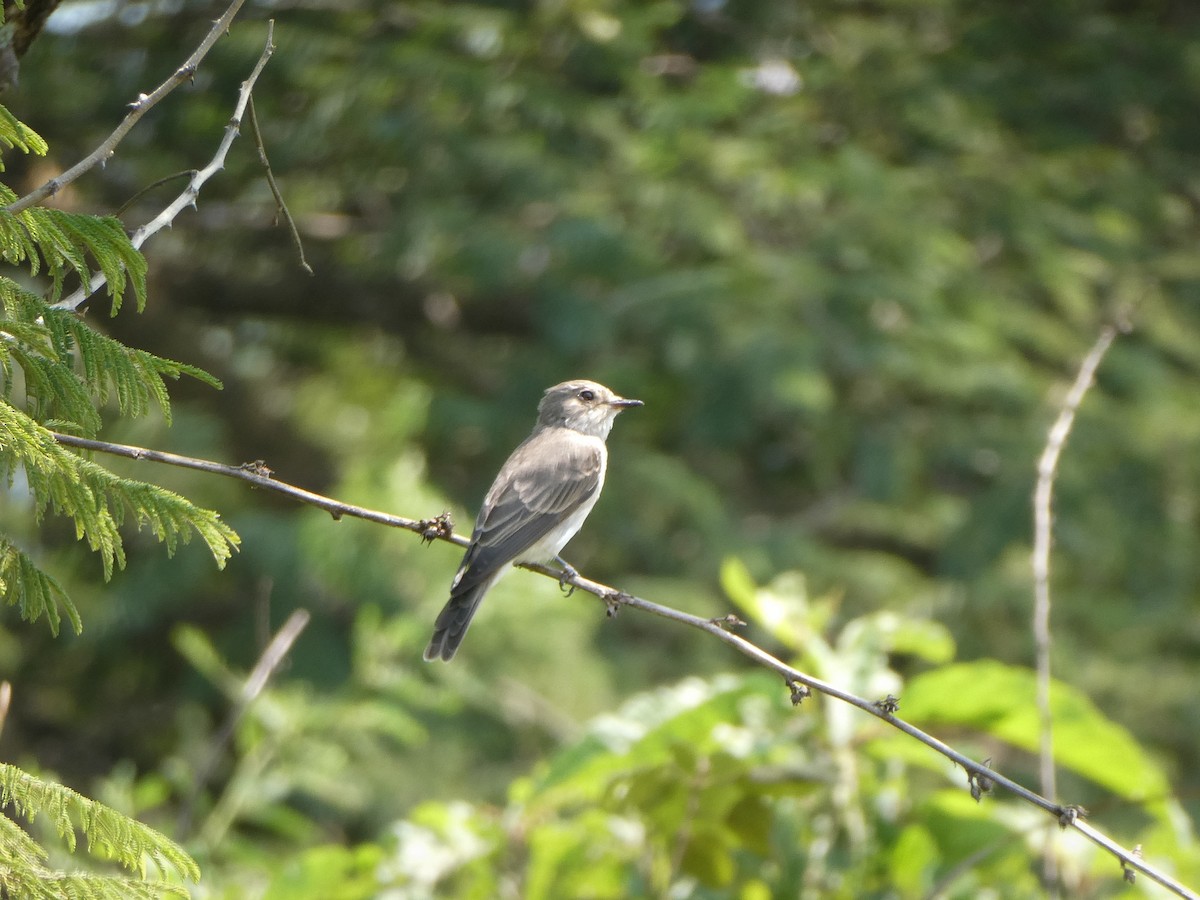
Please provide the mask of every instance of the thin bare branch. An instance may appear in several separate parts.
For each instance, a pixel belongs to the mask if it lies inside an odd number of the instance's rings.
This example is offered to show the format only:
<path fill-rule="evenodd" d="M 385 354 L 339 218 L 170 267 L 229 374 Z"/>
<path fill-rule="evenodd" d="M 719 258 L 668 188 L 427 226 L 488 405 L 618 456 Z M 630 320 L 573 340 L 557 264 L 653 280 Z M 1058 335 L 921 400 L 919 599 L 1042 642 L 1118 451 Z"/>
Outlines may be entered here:
<path fill-rule="evenodd" d="M 90 154 L 74 166 L 15 201 L 6 208 L 7 212 L 15 214 L 40 203 L 112 156 L 117 146 L 145 114 L 182 83 L 193 78 L 201 62 L 226 31 L 246 0 L 233 0 L 190 56 L 174 73 L 149 94 L 141 94 L 130 106 L 130 111 L 113 132 Z"/>
<path fill-rule="evenodd" d="M 214 156 L 204 168 L 194 172 L 183 192 L 153 219 L 136 230 L 130 240 L 135 248 L 140 248 L 146 240 L 164 227 L 169 226 L 180 212 L 189 206 L 195 207 L 197 197 L 201 188 L 214 174 L 222 169 L 229 150 L 237 136 L 255 83 L 274 50 L 273 33 L 274 20 L 269 20 L 265 46 L 259 59 L 246 80 L 242 83 L 234 113 L 225 129 L 223 137 Z M 69 296 L 53 304 L 53 308 L 75 310 L 106 283 L 106 279 L 102 273 L 94 273 L 87 288 L 81 287 Z"/>
<path fill-rule="evenodd" d="M 897 700 L 891 697 L 870 701 L 795 669 L 753 643 L 728 630 L 732 623 L 729 617 L 705 618 L 654 602 L 579 575 L 564 576 L 559 568 L 527 563 L 524 568 L 599 597 L 611 614 L 624 605 L 703 631 L 781 677 L 797 701 L 808 695 L 805 691 L 816 691 L 862 710 L 910 736 L 965 769 L 971 784 L 1003 787 L 1015 796 L 1053 816 L 1062 828 L 1072 828 L 1117 858 L 1125 872 L 1136 871 L 1178 896 L 1192 900 L 1200 900 L 1200 896 L 1133 852 L 1126 849 L 1083 821 L 1084 811 L 1076 806 L 1058 804 L 962 754 L 941 741 L 895 715 Z M 61 444 L 134 459 L 158 462 L 238 478 L 330 512 L 336 518 L 348 516 L 413 531 L 429 541 L 440 540 L 466 547 L 469 538 L 454 533 L 445 514 L 432 519 L 414 520 L 340 502 L 272 479 L 263 462 L 234 466 L 164 452 L 52 433 Z"/>
<path fill-rule="evenodd" d="M 311 619 L 309 611 L 296 608 L 267 645 L 243 684 L 240 695 L 230 710 L 225 722 L 212 741 L 205 759 L 199 768 L 193 781 L 190 797 L 181 810 L 178 831 L 181 836 L 189 833 L 196 799 L 207 782 L 248 709 L 261 693 Z"/>
<path fill-rule="evenodd" d="M 1058 415 L 1047 435 L 1047 440 L 1037 466 L 1037 480 L 1033 498 L 1034 538 L 1031 560 L 1034 588 L 1032 627 L 1036 652 L 1037 702 L 1040 725 L 1039 774 L 1041 794 L 1052 800 L 1057 799 L 1056 772 L 1054 760 L 1053 715 L 1050 699 L 1051 675 L 1051 600 L 1049 579 L 1052 538 L 1052 496 L 1060 457 L 1071 430 L 1077 411 L 1093 381 L 1096 370 L 1117 334 L 1116 326 L 1107 325 L 1082 362 L 1072 385 L 1063 399 Z M 1052 831 L 1047 838 L 1043 872 L 1046 883 L 1051 886 L 1057 883 L 1057 862 L 1054 850 L 1055 836 Z"/>
<path fill-rule="evenodd" d="M 163 185 L 182 178 L 191 178 L 195 176 L 197 169 L 188 169 L 157 179 L 153 182 L 139 189 L 115 210 L 113 215 L 119 217 L 131 207 L 138 199 L 157 188 Z"/>
<path fill-rule="evenodd" d="M 277 205 L 277 215 L 282 217 L 289 230 L 290 237 L 298 255 L 300 268 L 311 276 L 315 273 L 307 261 L 299 232 L 275 179 L 266 151 L 265 146 L 257 118 L 252 96 L 248 108 L 248 119 L 255 142 L 261 164 L 263 165 L 266 179 Z"/>
<path fill-rule="evenodd" d="M 0 732 L 1 734 L 11 705 L 12 695 L 12 685 L 8 680 L 0 681 Z"/>

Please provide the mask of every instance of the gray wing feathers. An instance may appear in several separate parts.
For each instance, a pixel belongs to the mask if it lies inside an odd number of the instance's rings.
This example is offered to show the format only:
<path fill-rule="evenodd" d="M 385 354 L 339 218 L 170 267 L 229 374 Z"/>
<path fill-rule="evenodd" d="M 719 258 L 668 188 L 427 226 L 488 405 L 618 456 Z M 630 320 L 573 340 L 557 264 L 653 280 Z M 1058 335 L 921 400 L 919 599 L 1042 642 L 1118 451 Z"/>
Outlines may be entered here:
<path fill-rule="evenodd" d="M 599 485 L 603 466 L 603 448 L 600 441 L 570 432 L 556 430 L 539 432 L 517 448 L 503 467 L 485 500 L 476 523 L 470 547 L 452 587 L 452 596 L 482 582 L 536 543 L 564 520 L 595 492 Z M 556 446 L 552 455 L 546 452 L 546 438 L 552 438 Z"/>

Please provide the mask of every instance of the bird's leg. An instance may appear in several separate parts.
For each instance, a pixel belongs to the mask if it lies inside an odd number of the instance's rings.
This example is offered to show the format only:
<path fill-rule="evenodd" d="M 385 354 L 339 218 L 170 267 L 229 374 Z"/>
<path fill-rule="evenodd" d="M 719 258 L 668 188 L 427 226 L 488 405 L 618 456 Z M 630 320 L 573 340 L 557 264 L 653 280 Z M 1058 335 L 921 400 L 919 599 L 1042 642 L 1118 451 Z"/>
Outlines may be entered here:
<path fill-rule="evenodd" d="M 578 571 L 561 557 L 556 555 L 553 560 L 562 568 L 559 579 L 559 587 L 569 596 L 574 592 L 575 586 L 566 583 L 578 576 Z"/>

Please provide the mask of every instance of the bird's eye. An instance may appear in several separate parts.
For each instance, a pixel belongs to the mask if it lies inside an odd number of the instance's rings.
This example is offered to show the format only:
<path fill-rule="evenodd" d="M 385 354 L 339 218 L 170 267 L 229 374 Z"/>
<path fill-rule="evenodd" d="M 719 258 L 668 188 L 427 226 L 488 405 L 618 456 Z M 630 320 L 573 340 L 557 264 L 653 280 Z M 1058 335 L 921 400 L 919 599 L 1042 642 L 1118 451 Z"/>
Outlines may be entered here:
<path fill-rule="evenodd" d="M 595 398 L 595 393 L 589 389 L 584 389 L 579 392 L 578 397 L 586 402 L 592 402 Z"/>

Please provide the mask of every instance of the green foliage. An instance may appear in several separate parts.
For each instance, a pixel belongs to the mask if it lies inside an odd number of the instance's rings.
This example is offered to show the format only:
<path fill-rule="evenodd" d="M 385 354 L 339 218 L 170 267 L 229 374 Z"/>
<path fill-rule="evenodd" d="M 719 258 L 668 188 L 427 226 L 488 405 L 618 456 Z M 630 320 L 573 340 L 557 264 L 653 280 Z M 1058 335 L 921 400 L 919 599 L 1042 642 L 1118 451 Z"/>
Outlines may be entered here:
<path fill-rule="evenodd" d="M 194 531 L 206 544 L 221 567 L 238 544 L 237 534 L 214 512 L 200 508 L 176 493 L 143 482 L 122 478 L 60 445 L 46 428 L 8 404 L 0 401 L 0 425 L 6 438 L 0 444 L 0 470 L 11 484 L 18 467 L 23 471 L 39 520 L 47 510 L 73 519 L 77 538 L 86 540 L 91 549 L 100 554 L 106 579 L 111 577 L 114 566 L 124 567 L 125 555 L 119 528 L 128 514 L 140 528 L 145 523 L 157 539 L 166 543 L 169 554 L 174 552 L 180 540 L 187 542 Z M 15 581 L 6 595 L 10 603 L 16 602 L 23 588 Z M 51 618 L 51 626 L 56 628 L 57 618 Z"/>
<path fill-rule="evenodd" d="M 9 148 L 16 148 L 24 152 L 44 156 L 48 149 L 46 142 L 35 132 L 26 125 L 18 120 L 6 107 L 0 104 L 0 143 Z M 2 157 L 0 157 L 0 172 L 4 171 Z"/>
<path fill-rule="evenodd" d="M 115 398 L 117 412 L 123 416 L 144 416 L 154 404 L 169 424 L 171 414 L 165 379 L 185 374 L 218 389 L 221 382 L 196 367 L 166 359 L 123 344 L 91 328 L 78 314 L 49 307 L 40 299 L 7 278 L 0 278 L 0 302 L 3 308 L 3 325 L 11 340 L 0 342 L 0 372 L 3 376 L 4 399 L 12 400 L 16 382 L 14 366 L 23 374 L 24 394 L 21 399 L 40 421 L 56 420 L 72 430 L 91 436 L 101 427 L 98 408 Z"/>
<path fill-rule="evenodd" d="M 350 848 L 335 845 L 325 845 L 310 849 L 288 860 L 263 896 L 263 900 L 370 900 L 378 895 L 378 869 L 385 861 L 383 848 L 373 844 Z"/>
<path fill-rule="evenodd" d="M 57 444 L 47 426 L 91 436 L 101 427 L 100 408 L 113 400 L 119 416 L 142 416 L 155 407 L 169 423 L 171 414 L 165 379 L 185 374 L 218 388 L 219 382 L 199 369 L 132 348 L 95 330 L 73 311 L 57 309 L 8 277 L 0 277 L 0 470 L 11 487 L 18 472 L 23 473 L 38 521 L 47 510 L 73 519 L 77 537 L 100 555 L 106 580 L 126 561 L 119 528 L 128 516 L 139 528 L 145 524 L 173 555 L 178 543 L 198 533 L 221 567 L 237 544 L 237 534 L 214 512 L 200 508 L 174 492 L 119 476 Z M 127 282 L 132 283 L 140 307 L 144 304 L 146 260 L 132 247 L 119 220 L 34 207 L 16 215 L 0 211 L 0 253 L 11 264 L 27 263 L 32 276 L 44 264 L 51 278 L 50 301 L 60 298 L 67 273 L 74 272 L 88 289 L 93 258 L 106 279 L 115 315 Z M 30 621 L 44 615 L 57 634 L 60 604 L 78 632 L 81 620 L 60 586 L 6 538 L 3 543 L 3 597 Z M 0 202 L 11 203 L 16 194 L 0 185 Z"/>
<path fill-rule="evenodd" d="M 1030 753 L 1038 752 L 1040 735 L 1034 672 L 989 660 L 947 666 L 918 676 L 905 687 L 904 714 L 915 722 L 942 726 L 953 725 L 978 729 Z M 1170 790 L 1162 769 L 1126 730 L 1109 719 L 1085 696 L 1072 686 L 1055 681 L 1051 686 L 1050 703 L 1055 726 L 1055 755 L 1059 764 L 1088 778 L 1119 797 L 1138 802 L 1164 797 Z"/>
<path fill-rule="evenodd" d="M 34 206 L 15 214 L 0 209 L 0 257 L 12 265 L 27 264 L 31 275 L 37 275 L 44 267 L 51 280 L 48 299 L 52 303 L 60 299 L 69 273 L 78 277 L 85 292 L 92 290 L 92 260 L 96 263 L 105 279 L 113 316 L 119 311 L 127 285 L 132 286 L 139 311 L 144 308 L 146 287 L 146 260 L 131 244 L 120 220 L 114 217 L 103 217 Z M 0 204 L 7 206 L 18 198 L 8 186 L 0 185 Z"/>
<path fill-rule="evenodd" d="M 44 615 L 47 619 L 52 633 L 57 635 L 61 620 L 60 604 L 77 634 L 82 630 L 82 623 L 77 610 L 57 581 L 37 567 L 25 553 L 4 539 L 0 538 L 0 591 L 9 605 L 16 605 L 23 619 L 32 622 Z"/>
<path fill-rule="evenodd" d="M 138 874 L 139 880 L 87 873 L 67 874 L 49 870 L 43 865 L 49 855 L 10 818 L 0 814 L 0 887 L 7 896 L 37 898 L 69 898 L 83 900 L 105 900 L 109 898 L 189 896 L 180 884 L 148 879 L 147 863 L 153 863 L 160 876 L 177 875 L 196 881 L 201 874 L 194 860 L 179 845 L 142 824 L 58 784 L 38 779 L 11 765 L 0 763 L 0 806 L 9 807 L 32 824 L 39 817 L 47 817 L 72 854 L 77 848 L 76 830 L 82 831 L 92 855 L 111 860 Z"/>
<path fill-rule="evenodd" d="M 28 496 L 26 508 L 40 524 L 47 510 L 74 521 L 76 537 L 101 556 L 105 580 L 126 563 L 121 527 L 128 519 L 140 529 L 144 524 L 172 555 L 179 543 L 198 533 L 221 567 L 238 543 L 237 534 L 214 512 L 198 507 L 179 494 L 151 484 L 122 477 L 57 443 L 50 428 L 94 436 L 101 426 L 100 408 L 112 401 L 121 417 L 141 416 L 156 407 L 169 422 L 171 413 L 164 379 L 186 374 L 217 387 L 219 383 L 198 369 L 130 348 L 92 328 L 74 313 L 51 305 L 62 297 L 68 275 L 75 275 L 90 292 L 93 260 L 106 281 L 114 315 L 131 284 L 140 310 L 144 306 L 146 262 L 129 240 L 119 219 L 32 207 L 15 215 L 0 209 L 0 256 L 11 265 L 25 265 L 31 278 L 43 271 L 49 276 L 48 302 L 9 277 L 0 278 L 0 474 L 12 494 L 20 477 L 20 493 Z M 65 873 L 48 866 L 50 853 L 24 833 L 11 819 L 0 815 L 0 893 L 7 897 L 96 899 L 189 896 L 177 878 L 199 879 L 198 865 L 179 845 L 148 827 L 66 787 L 37 778 L 7 764 L 0 764 L 0 803 L 30 821 L 48 820 L 73 854 L 79 830 L 93 855 L 136 872 L 137 878 L 87 872 Z M 62 586 L 6 535 L 0 534 L 0 596 L 30 622 L 44 616 L 56 635 L 64 613 L 77 633 L 83 629 L 80 614 Z M 0 107 L 0 142 L 30 152 L 45 153 L 42 140 Z M 11 203 L 16 193 L 0 185 L 0 203 Z M 161 878 L 147 878 L 147 863 L 153 863 Z"/>

